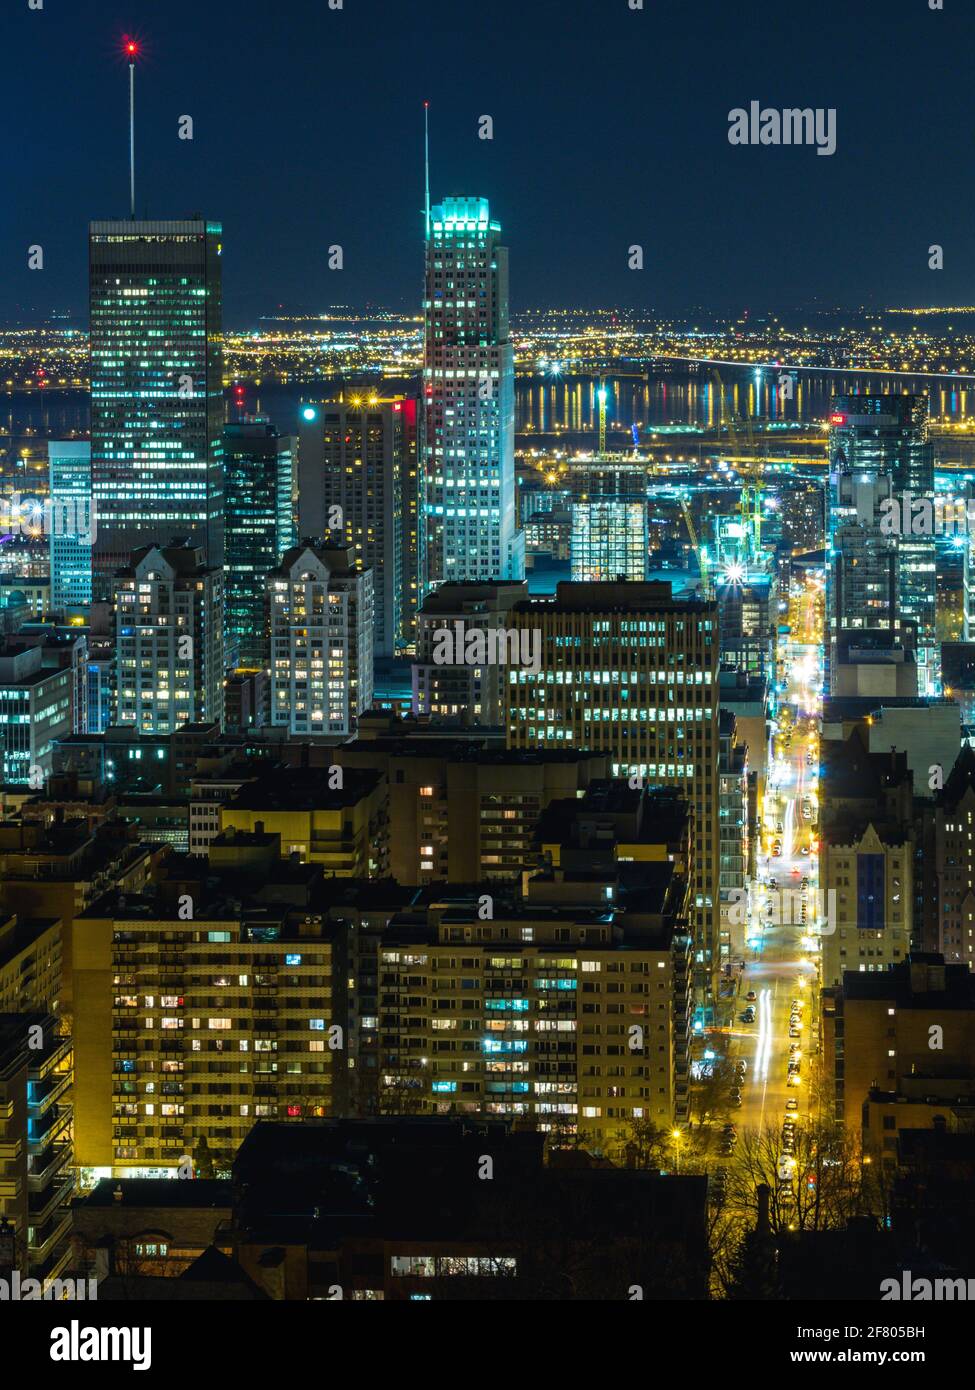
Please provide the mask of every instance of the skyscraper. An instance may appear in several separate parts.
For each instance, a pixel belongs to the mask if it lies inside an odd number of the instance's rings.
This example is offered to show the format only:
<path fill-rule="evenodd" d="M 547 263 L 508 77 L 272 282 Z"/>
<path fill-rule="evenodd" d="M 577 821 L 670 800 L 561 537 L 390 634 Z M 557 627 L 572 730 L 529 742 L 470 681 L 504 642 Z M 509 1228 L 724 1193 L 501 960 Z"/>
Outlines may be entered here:
<path fill-rule="evenodd" d="M 416 400 L 353 394 L 347 399 L 302 407 L 299 454 L 300 535 L 322 537 L 351 548 L 360 567 L 372 569 L 374 590 L 375 653 L 388 657 L 414 641 L 417 594 Z"/>
<path fill-rule="evenodd" d="M 94 597 L 110 598 L 112 575 L 150 535 L 180 534 L 203 548 L 208 565 L 221 566 L 224 559 L 223 524 L 221 290 L 221 225 L 196 219 L 184 221 L 96 221 L 89 226 L 92 482 L 98 524 L 94 550 Z"/>
<path fill-rule="evenodd" d="M 888 497 L 900 503 L 908 495 L 917 500 L 934 498 L 933 448 L 928 437 L 928 399 L 923 396 L 834 396 L 830 418 L 829 452 L 830 474 L 828 533 L 834 561 L 839 555 L 846 586 L 836 587 L 837 565 L 829 566 L 828 620 L 833 641 L 851 626 L 869 626 L 849 608 L 855 591 L 866 592 L 854 570 L 871 570 L 870 585 L 883 587 L 890 572 L 890 552 L 896 551 L 896 618 L 917 625 L 918 691 L 923 695 L 938 693 L 940 682 L 936 621 L 936 543 L 934 535 L 901 534 L 893 542 L 880 527 L 880 503 Z M 843 524 L 852 525 L 855 512 L 857 532 L 836 533 Z M 847 552 L 851 545 L 864 549 L 863 558 Z M 864 496 L 867 487 L 875 489 L 872 502 Z M 887 604 L 886 596 L 880 598 L 881 607 Z"/>
<path fill-rule="evenodd" d="M 423 464 L 425 480 L 427 576 L 429 583 L 524 578 L 524 537 L 516 528 L 514 456 L 514 368 L 508 318 L 508 253 L 499 242 L 500 224 L 491 220 L 487 199 L 456 197 L 433 207 L 428 218 L 426 249 Z"/>
<path fill-rule="evenodd" d="M 90 605 L 92 598 L 92 550 L 94 535 L 91 470 L 91 446 L 89 442 L 51 440 L 48 444 L 50 517 L 48 528 L 50 548 L 51 610 L 62 613 L 70 608 Z"/>
<path fill-rule="evenodd" d="M 279 435 L 275 426 L 263 420 L 229 424 L 224 428 L 223 444 L 225 464 L 225 534 L 224 631 L 225 659 L 228 666 L 255 669 L 267 669 L 270 657 L 270 630 L 267 600 L 267 577 L 295 541 L 296 450 L 294 438 Z"/>

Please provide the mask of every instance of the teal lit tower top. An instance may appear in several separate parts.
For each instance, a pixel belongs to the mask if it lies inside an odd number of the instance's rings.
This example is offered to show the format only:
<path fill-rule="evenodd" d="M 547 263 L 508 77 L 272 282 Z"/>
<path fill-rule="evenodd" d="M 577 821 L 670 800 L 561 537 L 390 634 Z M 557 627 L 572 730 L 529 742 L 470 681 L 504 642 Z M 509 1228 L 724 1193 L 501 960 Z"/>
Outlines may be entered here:
<path fill-rule="evenodd" d="M 514 455 L 514 364 L 509 329 L 507 248 L 500 244 L 500 224 L 491 220 L 488 200 L 476 197 L 451 197 L 431 207 L 426 247 L 424 386 L 424 469 L 426 484 L 426 547 L 428 583 L 524 578 L 524 536 L 516 530 Z"/>
<path fill-rule="evenodd" d="M 193 218 L 185 221 L 95 221 L 89 226 L 92 485 L 97 519 L 93 580 L 96 598 L 109 596 L 113 571 L 128 564 L 133 549 L 179 534 L 204 549 L 207 564 L 223 565 L 221 275 L 222 230 L 219 224 Z"/>

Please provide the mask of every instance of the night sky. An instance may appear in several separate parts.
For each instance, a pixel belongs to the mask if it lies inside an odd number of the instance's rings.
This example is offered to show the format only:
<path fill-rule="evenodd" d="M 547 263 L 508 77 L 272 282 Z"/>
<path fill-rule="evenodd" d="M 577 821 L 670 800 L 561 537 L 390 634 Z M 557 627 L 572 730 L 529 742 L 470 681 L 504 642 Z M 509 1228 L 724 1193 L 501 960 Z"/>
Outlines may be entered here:
<path fill-rule="evenodd" d="M 25 0 L 4 0 L 0 28 L 4 136 L 0 209 L 0 323 L 39 321 L 52 312 L 69 312 L 86 327 L 86 221 L 128 212 L 127 75 L 118 40 L 128 30 L 145 41 L 146 54 L 137 74 L 138 215 L 176 217 L 197 211 L 224 224 L 225 324 L 244 329 L 275 308 L 314 313 L 337 303 L 416 309 L 421 285 L 422 101 L 431 100 L 432 192 L 487 195 L 511 248 L 512 307 L 617 305 L 662 311 L 790 309 L 799 305 L 967 304 L 975 301 L 975 187 L 973 183 L 975 8 L 974 0 L 946 0 L 940 13 L 921 0 L 644 0 L 644 12 L 631 12 L 625 0 L 346 0 L 340 12 L 317 0 L 51 0 L 35 13 Z M 728 143 L 728 111 L 755 99 L 767 107 L 837 107 L 838 152 L 823 158 L 812 148 L 737 148 Z M 643 244 L 646 270 L 627 269 L 629 244 Z M 27 271 L 27 246 L 44 247 L 45 270 Z M 328 271 L 326 248 L 343 245 L 345 270 Z M 477 139 L 477 121 L 484 113 L 494 117 L 494 141 Z M 929 271 L 927 247 L 944 245 L 945 270 Z M 194 141 L 177 139 L 178 117 L 194 118 Z"/>

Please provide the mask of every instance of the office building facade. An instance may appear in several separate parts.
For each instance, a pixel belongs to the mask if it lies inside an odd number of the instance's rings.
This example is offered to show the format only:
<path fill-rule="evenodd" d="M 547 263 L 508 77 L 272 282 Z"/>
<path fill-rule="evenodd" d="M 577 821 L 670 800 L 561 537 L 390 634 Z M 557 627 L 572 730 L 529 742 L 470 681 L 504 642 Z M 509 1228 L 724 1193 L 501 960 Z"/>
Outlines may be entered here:
<path fill-rule="evenodd" d="M 715 991 L 718 965 L 718 871 L 719 647 L 716 605 L 673 597 L 670 584 L 560 584 L 554 601 L 530 601 L 513 607 L 510 626 L 539 635 L 537 670 L 523 664 L 508 669 L 506 686 L 506 733 L 509 748 L 568 747 L 612 754 L 612 774 L 636 778 L 651 786 L 678 787 L 694 812 L 695 866 L 692 888 L 695 982 L 703 1002 Z"/>
<path fill-rule="evenodd" d="M 267 577 L 295 542 L 296 464 L 295 441 L 264 420 L 228 424 L 224 429 L 225 505 L 224 646 L 227 667 L 266 670 L 270 655 L 270 628 L 267 601 Z"/>
<path fill-rule="evenodd" d="M 304 406 L 301 413 L 299 484 L 301 536 L 320 537 L 353 550 L 357 565 L 373 572 L 374 650 L 379 656 L 392 656 L 413 642 L 418 589 L 417 403 L 415 399 L 352 395 L 345 399 Z"/>
<path fill-rule="evenodd" d="M 567 475 L 571 496 L 570 564 L 572 580 L 582 582 L 612 582 L 619 579 L 641 582 L 647 578 L 648 558 L 648 527 L 646 469 L 640 464 L 597 458 L 572 468 Z"/>
<path fill-rule="evenodd" d="M 95 597 L 110 598 L 112 577 L 149 534 L 185 535 L 203 549 L 208 565 L 223 566 L 223 524 L 221 283 L 222 230 L 217 222 L 188 221 L 95 221 L 89 235 L 92 488 L 98 524 L 93 558 Z"/>
<path fill-rule="evenodd" d="M 500 243 L 500 224 L 492 220 L 486 198 L 447 198 L 430 211 L 426 240 L 423 467 L 425 483 L 427 577 L 430 583 L 524 577 L 524 540 L 516 525 L 514 454 L 514 365 L 508 315 L 508 252 Z"/>
<path fill-rule="evenodd" d="M 903 504 L 905 498 L 934 501 L 934 461 L 928 423 L 929 405 L 926 396 L 844 395 L 833 398 L 829 434 L 830 482 L 828 536 L 833 564 L 828 569 L 828 619 L 832 633 L 839 634 L 851 626 L 883 626 L 887 623 L 861 621 L 861 605 L 883 612 L 890 604 L 888 593 L 893 562 L 896 555 L 895 597 L 892 616 L 917 625 L 918 693 L 935 695 L 941 687 L 936 628 L 937 575 L 935 535 L 892 532 L 881 524 L 880 509 L 887 498 Z"/>
<path fill-rule="evenodd" d="M 49 474 L 49 520 L 48 527 L 50 551 L 51 610 L 60 613 L 90 605 L 92 598 L 92 558 L 95 521 L 92 501 L 91 442 L 50 440 L 48 444 Z"/>

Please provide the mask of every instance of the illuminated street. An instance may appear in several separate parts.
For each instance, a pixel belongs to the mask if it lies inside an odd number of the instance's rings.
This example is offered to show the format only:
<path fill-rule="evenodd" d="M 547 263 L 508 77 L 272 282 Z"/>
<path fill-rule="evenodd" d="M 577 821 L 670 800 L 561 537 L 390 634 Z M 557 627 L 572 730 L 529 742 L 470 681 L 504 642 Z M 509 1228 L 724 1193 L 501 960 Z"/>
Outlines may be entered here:
<path fill-rule="evenodd" d="M 791 600 L 789 614 L 791 630 L 784 641 L 784 679 L 787 687 L 782 694 L 765 798 L 763 836 L 759 862 L 759 882 L 753 886 L 745 970 L 741 978 L 731 1054 L 734 1061 L 743 1058 L 747 1066 L 741 1106 L 733 1116 L 739 1128 L 764 1128 L 767 1122 L 777 1126 L 789 1112 L 804 1117 L 808 1101 L 808 1049 L 815 1047 L 815 942 L 808 933 L 816 919 L 818 864 L 816 833 L 818 740 L 816 713 L 820 706 L 822 677 L 817 601 L 820 591 L 808 578 L 802 591 Z M 751 1002 L 757 1014 L 753 1024 L 744 1024 L 741 1015 Z M 799 1065 L 790 1079 L 790 1061 Z"/>

